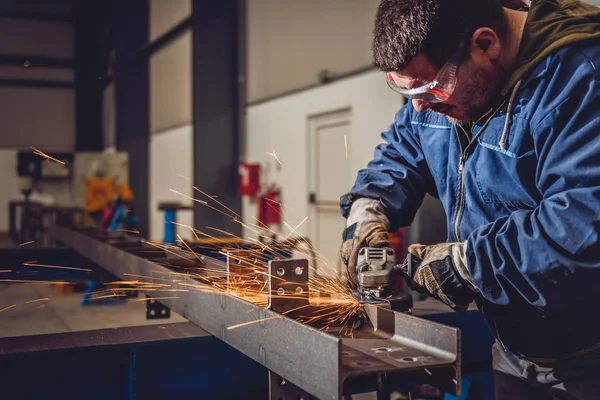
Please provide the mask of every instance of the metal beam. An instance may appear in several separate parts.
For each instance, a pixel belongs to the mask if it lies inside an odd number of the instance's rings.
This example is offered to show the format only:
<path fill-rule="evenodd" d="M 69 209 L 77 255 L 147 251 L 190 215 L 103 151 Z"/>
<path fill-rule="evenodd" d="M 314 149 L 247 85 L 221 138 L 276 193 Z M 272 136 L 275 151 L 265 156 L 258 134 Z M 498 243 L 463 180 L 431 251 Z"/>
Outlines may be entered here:
<path fill-rule="evenodd" d="M 74 86 L 74 82 L 64 81 L 38 80 L 26 79 L 0 78 L 0 86 L 26 87 L 37 88 L 46 88 L 69 89 L 73 89 L 75 85 Z"/>
<path fill-rule="evenodd" d="M 66 68 L 73 69 L 75 64 L 73 59 L 65 58 L 50 57 L 30 55 L 6 54 L 0 54 L 0 65 L 21 66 L 27 68 L 39 67 L 60 68 Z"/>
<path fill-rule="evenodd" d="M 192 27 L 192 17 L 188 17 L 162 35 L 157 38 L 153 41 L 144 47 L 143 51 L 148 57 L 150 56 L 173 41 L 184 33 Z"/>
<path fill-rule="evenodd" d="M 132 275 L 143 276 L 143 281 L 158 284 L 173 282 L 172 287 L 187 290 L 180 293 L 179 298 L 162 300 L 163 303 L 203 329 L 222 340 L 296 386 L 321 399 L 341 399 L 343 393 L 364 392 L 365 382 L 374 385 L 386 377 L 386 388 L 407 379 L 421 383 L 430 383 L 450 393 L 458 394 L 460 390 L 459 330 L 408 315 L 377 307 L 368 307 L 367 311 L 374 322 L 374 331 L 357 332 L 353 338 L 339 338 L 224 292 L 219 292 L 197 280 L 96 239 L 76 230 L 55 226 L 50 233 L 57 241 L 70 246 L 82 255 L 121 278 L 129 280 Z M 226 267 L 205 256 L 202 262 L 210 269 Z M 227 328 L 238 324 L 236 330 Z"/>
<path fill-rule="evenodd" d="M 128 153 L 129 181 L 134 197 L 133 203 L 136 215 L 140 218 L 138 229 L 141 235 L 148 237 L 150 216 L 149 203 L 149 142 L 150 138 L 149 71 L 148 58 L 142 55 L 143 46 L 148 42 L 149 20 L 149 0 L 129 0 L 116 2 L 115 48 L 117 61 L 115 68 L 116 110 L 116 133 L 115 144 L 118 151 L 124 151 Z"/>
<path fill-rule="evenodd" d="M 239 76 L 241 63 L 239 50 L 242 45 L 239 22 L 240 2 L 236 0 L 223 0 L 217 1 L 193 0 L 193 62 L 192 75 L 193 79 L 194 161 L 194 185 L 226 205 L 236 213 L 241 214 L 241 198 L 238 193 L 239 142 L 241 135 L 243 109 L 240 106 L 241 86 Z M 224 216 L 194 202 L 194 225 L 199 228 L 206 226 L 220 228 L 237 235 L 241 235 L 241 224 L 231 224 L 231 217 Z"/>
<path fill-rule="evenodd" d="M 23 19 L 41 21 L 69 22 L 72 22 L 72 17 L 65 13 L 61 13 L 41 11 L 30 11 L 11 9 L 0 9 L 0 17 L 5 18 Z"/>

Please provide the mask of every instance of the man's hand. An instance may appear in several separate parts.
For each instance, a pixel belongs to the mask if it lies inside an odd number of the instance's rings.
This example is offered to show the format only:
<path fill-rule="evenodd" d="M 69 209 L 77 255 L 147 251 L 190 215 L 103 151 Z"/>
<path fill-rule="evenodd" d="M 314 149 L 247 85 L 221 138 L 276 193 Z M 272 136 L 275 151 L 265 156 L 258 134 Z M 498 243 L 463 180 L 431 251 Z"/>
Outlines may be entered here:
<path fill-rule="evenodd" d="M 347 227 L 343 233 L 343 242 L 340 251 L 340 256 L 346 267 L 348 275 L 351 285 L 355 287 L 358 285 L 357 274 L 357 266 L 358 254 L 361 249 L 365 247 L 389 247 L 388 240 L 388 235 L 389 221 L 383 210 L 381 203 L 375 199 L 360 198 L 353 203 L 347 221 Z"/>
<path fill-rule="evenodd" d="M 411 287 L 415 290 L 428 293 L 457 311 L 465 311 L 473 300 L 475 294 L 479 292 L 467 269 L 465 253 L 466 242 L 464 243 L 444 243 L 428 246 L 417 244 L 409 246 L 408 252 L 421 260 L 421 261 L 412 278 Z"/>

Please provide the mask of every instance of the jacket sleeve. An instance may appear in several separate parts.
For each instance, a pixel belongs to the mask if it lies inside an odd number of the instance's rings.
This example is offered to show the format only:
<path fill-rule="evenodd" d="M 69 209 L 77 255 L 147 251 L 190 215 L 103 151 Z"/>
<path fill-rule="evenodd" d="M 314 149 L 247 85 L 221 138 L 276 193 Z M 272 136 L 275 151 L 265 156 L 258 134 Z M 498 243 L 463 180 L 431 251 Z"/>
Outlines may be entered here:
<path fill-rule="evenodd" d="M 411 126 L 410 110 L 413 106 L 409 103 L 396 113 L 395 122 L 382 135 L 384 142 L 376 147 L 373 160 L 368 163 L 367 167 L 359 171 L 356 181 L 350 192 L 341 198 L 340 203 L 343 216 L 347 217 L 353 201 L 358 198 L 370 198 L 379 200 L 382 204 L 390 221 L 390 231 L 394 231 L 401 227 L 410 225 L 428 189 L 434 186 L 420 143 Z"/>
<path fill-rule="evenodd" d="M 472 232 L 467 239 L 466 255 L 469 272 L 486 300 L 500 305 L 525 302 L 545 312 L 566 311 L 578 301 L 597 298 L 597 284 L 600 280 L 600 78 L 593 64 L 580 52 L 569 51 L 551 61 L 547 76 L 542 84 L 546 86 L 540 102 L 532 116 L 530 127 L 538 162 L 535 172 L 535 184 L 543 197 L 539 204 L 534 210 L 520 210 Z"/>

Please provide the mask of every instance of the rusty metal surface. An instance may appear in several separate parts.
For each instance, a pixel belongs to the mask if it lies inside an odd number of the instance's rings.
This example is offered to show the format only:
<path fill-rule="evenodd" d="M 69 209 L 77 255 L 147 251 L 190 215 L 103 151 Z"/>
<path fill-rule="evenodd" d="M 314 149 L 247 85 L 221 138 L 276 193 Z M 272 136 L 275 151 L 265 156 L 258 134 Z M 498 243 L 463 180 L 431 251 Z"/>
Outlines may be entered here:
<path fill-rule="evenodd" d="M 389 380 L 407 379 L 415 382 L 429 383 L 449 393 L 458 394 L 460 378 L 459 330 L 418 318 L 373 306 L 365 307 L 373 322 L 373 329 L 355 333 L 354 338 L 340 338 L 296 321 L 273 310 L 264 308 L 223 292 L 219 292 L 195 279 L 175 273 L 168 268 L 95 239 L 87 234 L 63 227 L 54 227 L 53 232 L 54 237 L 112 273 L 124 279 L 131 274 L 144 276 L 146 281 L 163 284 L 166 280 L 178 283 L 174 287 L 198 289 L 180 293 L 179 298 L 160 301 L 211 334 L 216 336 L 294 385 L 320 399 L 341 399 L 343 390 L 356 392 L 357 388 L 352 388 L 352 381 L 377 382 L 384 376 Z M 226 270 L 227 265 L 204 256 L 205 268 Z M 274 271 L 284 265 L 291 270 L 303 265 L 301 260 L 294 260 L 286 264 L 270 263 Z M 303 280 L 302 271 L 294 285 L 298 286 Z M 237 325 L 236 329 L 227 329 Z"/>

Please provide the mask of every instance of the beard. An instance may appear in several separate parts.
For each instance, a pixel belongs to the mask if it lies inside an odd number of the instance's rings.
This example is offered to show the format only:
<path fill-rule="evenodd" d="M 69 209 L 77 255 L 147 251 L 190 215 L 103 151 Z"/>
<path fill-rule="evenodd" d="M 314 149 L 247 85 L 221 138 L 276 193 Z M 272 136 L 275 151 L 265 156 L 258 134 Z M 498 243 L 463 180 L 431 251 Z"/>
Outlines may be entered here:
<path fill-rule="evenodd" d="M 433 111 L 445 115 L 449 122 L 456 124 L 461 124 L 470 123 L 476 120 L 482 115 L 489 110 L 490 106 L 491 100 L 497 93 L 500 81 L 500 75 L 497 71 L 491 72 L 487 71 L 471 62 L 465 62 L 463 65 L 463 76 L 470 78 L 462 84 L 459 79 L 456 85 L 457 90 L 450 99 L 451 103 L 438 103 L 431 107 Z"/>

